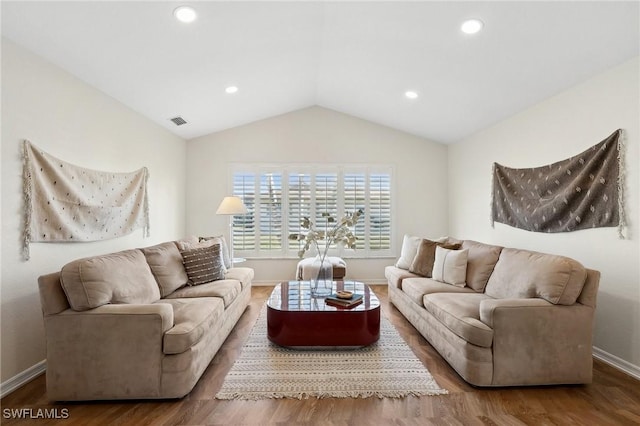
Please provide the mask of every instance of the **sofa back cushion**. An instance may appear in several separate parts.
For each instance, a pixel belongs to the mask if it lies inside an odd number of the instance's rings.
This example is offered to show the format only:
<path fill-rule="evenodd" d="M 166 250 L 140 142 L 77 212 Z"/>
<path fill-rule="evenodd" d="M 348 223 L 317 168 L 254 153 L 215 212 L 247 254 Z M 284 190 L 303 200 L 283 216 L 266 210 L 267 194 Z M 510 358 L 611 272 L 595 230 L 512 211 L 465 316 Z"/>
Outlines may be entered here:
<path fill-rule="evenodd" d="M 404 234 L 403 241 L 401 250 L 401 254 L 395 265 L 398 268 L 406 270 L 409 270 L 413 260 L 417 253 L 418 248 L 422 239 L 421 237 Z"/>
<path fill-rule="evenodd" d="M 456 250 L 460 248 L 460 244 L 449 244 L 444 242 L 434 241 L 427 239 L 422 239 L 419 245 L 415 256 L 409 268 L 409 271 L 415 274 L 431 278 L 434 266 L 434 262 L 436 257 L 436 247 L 440 247 L 451 250 Z"/>
<path fill-rule="evenodd" d="M 166 242 L 161 244 L 141 249 L 160 289 L 161 297 L 165 297 L 181 287 L 187 284 L 188 278 L 183 265 L 183 260 L 179 250 L 175 242 Z"/>
<path fill-rule="evenodd" d="M 502 247 L 490 245 L 470 240 L 466 240 L 462 242 L 462 249 L 468 250 L 468 254 L 466 276 L 466 285 L 477 292 L 483 292 L 499 258 Z"/>
<path fill-rule="evenodd" d="M 434 280 L 446 283 L 458 287 L 465 287 L 466 274 L 468 254 L 468 250 L 453 250 L 437 246 L 436 248 L 435 257 L 432 274 Z"/>
<path fill-rule="evenodd" d="M 486 286 L 485 293 L 493 298 L 542 298 L 553 304 L 568 305 L 574 304 L 581 292 L 585 282 L 587 273 L 585 268 L 578 262 L 566 257 L 510 248 L 504 248 Z"/>
<path fill-rule="evenodd" d="M 144 304 L 152 303 L 160 299 L 160 292 L 149 266 L 141 250 L 128 250 L 115 253 L 76 260 L 65 265 L 61 271 L 61 282 L 70 305 L 74 310 L 83 311 L 111 303 Z"/>

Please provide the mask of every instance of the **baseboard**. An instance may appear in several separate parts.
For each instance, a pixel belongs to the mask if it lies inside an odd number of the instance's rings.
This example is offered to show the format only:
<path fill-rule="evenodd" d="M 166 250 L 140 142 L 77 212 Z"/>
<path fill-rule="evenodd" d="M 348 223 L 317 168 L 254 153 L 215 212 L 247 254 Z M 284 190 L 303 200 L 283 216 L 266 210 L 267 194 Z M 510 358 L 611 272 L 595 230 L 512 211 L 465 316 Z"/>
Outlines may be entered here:
<path fill-rule="evenodd" d="M 38 363 L 16 375 L 4 382 L 0 383 L 0 398 L 3 398 L 15 390 L 21 387 L 30 381 L 42 374 L 46 372 L 46 360 L 43 360 Z"/>
<path fill-rule="evenodd" d="M 640 367 L 622 359 L 603 350 L 594 346 L 593 349 L 593 357 L 635 378 L 640 380 Z"/>

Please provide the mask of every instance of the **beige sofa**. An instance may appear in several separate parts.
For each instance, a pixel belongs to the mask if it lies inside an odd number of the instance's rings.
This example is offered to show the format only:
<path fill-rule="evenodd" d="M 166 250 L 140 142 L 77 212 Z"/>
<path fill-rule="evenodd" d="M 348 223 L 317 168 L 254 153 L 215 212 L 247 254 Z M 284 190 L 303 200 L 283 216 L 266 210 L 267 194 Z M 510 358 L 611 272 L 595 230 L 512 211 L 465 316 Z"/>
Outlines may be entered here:
<path fill-rule="evenodd" d="M 47 358 L 46 382 L 48 398 L 57 401 L 127 399 L 178 398 L 190 392 L 250 302 L 253 269 L 247 268 L 232 268 L 227 270 L 224 279 L 195 286 L 185 285 L 188 279 L 176 241 L 154 246 L 76 260 L 64 266 L 61 271 L 39 277 L 39 287 L 45 326 Z M 198 243 L 196 238 L 187 243 Z"/>
<path fill-rule="evenodd" d="M 412 273 L 396 266 L 388 266 L 385 271 L 388 281 L 390 302 L 396 307 L 467 382 L 477 386 L 507 386 L 590 383 L 592 379 L 592 339 L 596 298 L 599 282 L 599 272 L 585 268 L 578 262 L 569 258 L 519 249 L 499 247 L 468 240 L 462 241 L 449 238 L 447 243 L 460 243 L 460 250 L 466 250 L 466 279 L 462 286 L 454 286 Z"/>

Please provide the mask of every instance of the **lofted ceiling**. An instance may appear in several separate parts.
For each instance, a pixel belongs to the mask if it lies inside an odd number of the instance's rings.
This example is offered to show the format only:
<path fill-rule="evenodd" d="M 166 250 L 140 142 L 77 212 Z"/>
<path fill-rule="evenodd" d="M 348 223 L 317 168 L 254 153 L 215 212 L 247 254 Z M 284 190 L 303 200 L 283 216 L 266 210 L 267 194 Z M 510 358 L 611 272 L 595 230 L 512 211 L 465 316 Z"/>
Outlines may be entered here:
<path fill-rule="evenodd" d="M 230 2 L 192 1 L 199 18 L 189 25 L 176 21 L 172 14 L 179 2 L 141 1 L 19 2 L 1 1 L 2 35 L 43 57 L 185 139 L 189 139 L 313 105 L 326 107 L 442 143 L 453 143 L 615 65 L 639 55 L 639 2 L 562 2 L 433 2 L 332 2 L 310 1 L 288 2 Z M 470 17 L 484 21 L 484 30 L 474 36 L 460 32 L 460 24 Z M 178 127 L 169 119 L 181 115 L 188 123 Z M 225 94 L 225 88 L 234 84 L 240 89 L 234 94 Z M 403 94 L 410 89 L 420 96 L 410 101 Z"/>

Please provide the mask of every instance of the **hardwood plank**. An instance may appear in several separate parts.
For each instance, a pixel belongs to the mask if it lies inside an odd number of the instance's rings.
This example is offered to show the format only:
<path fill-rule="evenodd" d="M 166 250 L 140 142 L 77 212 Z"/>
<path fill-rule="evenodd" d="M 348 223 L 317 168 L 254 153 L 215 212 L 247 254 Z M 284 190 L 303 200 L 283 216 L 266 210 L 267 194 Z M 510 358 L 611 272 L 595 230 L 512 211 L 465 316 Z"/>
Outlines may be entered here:
<path fill-rule="evenodd" d="M 271 286 L 253 287 L 251 303 L 191 393 L 181 400 L 141 401 L 113 401 L 70 403 L 52 403 L 47 400 L 44 375 L 39 377 L 1 400 L 2 409 L 67 409 L 70 417 L 66 420 L 40 419 L 28 422 L 2 417 L 2 425 L 34 424 L 41 425 L 203 425 L 283 425 L 298 424 L 344 426 L 369 424 L 374 425 L 451 425 L 458 426 L 481 425 L 635 425 L 640 424 L 640 382 L 599 361 L 594 361 L 594 382 L 588 385 L 520 387 L 514 388 L 476 388 L 463 381 L 435 350 L 388 301 L 387 286 L 371 286 L 380 299 L 382 312 L 391 321 L 419 359 L 426 365 L 440 386 L 449 390 L 449 395 L 395 399 L 341 399 L 335 398 L 294 400 L 280 399 L 253 401 L 224 401 L 213 399 L 224 380 L 225 376 L 239 355 L 261 308 L 271 291 Z"/>

